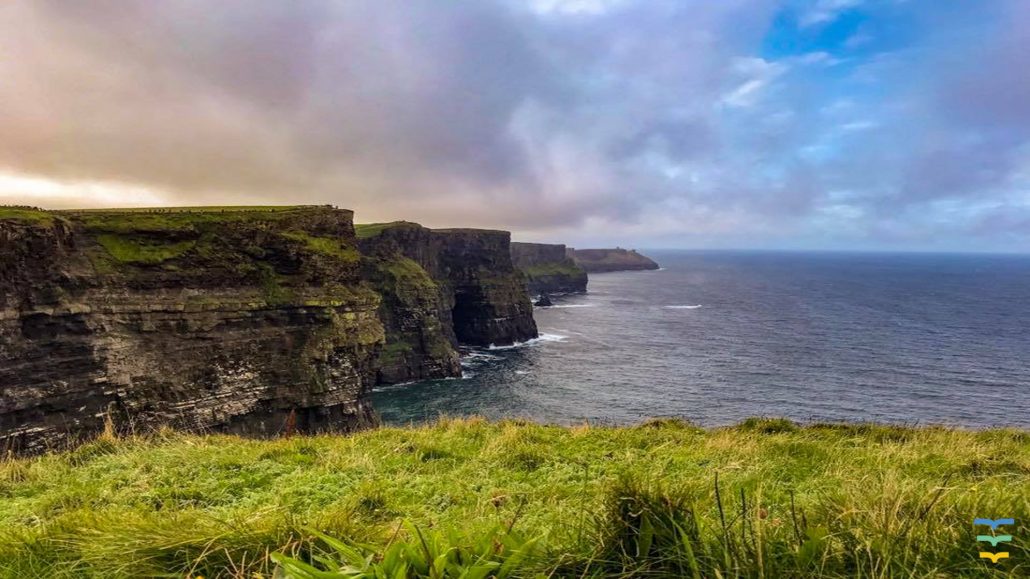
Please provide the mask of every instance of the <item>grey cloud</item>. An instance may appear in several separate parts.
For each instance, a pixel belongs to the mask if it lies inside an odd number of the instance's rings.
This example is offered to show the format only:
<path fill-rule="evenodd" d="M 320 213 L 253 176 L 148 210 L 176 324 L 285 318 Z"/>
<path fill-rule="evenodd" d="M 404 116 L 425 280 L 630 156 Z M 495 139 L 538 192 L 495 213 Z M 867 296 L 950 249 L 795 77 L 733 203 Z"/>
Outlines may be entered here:
<path fill-rule="evenodd" d="M 272 202 L 332 203 L 357 210 L 360 219 L 419 219 L 433 225 L 474 225 L 577 236 L 587 224 L 631 233 L 660 216 L 662 239 L 733 226 L 745 229 L 733 238 L 757 239 L 774 233 L 810 238 L 838 229 L 850 235 L 891 238 L 930 239 L 955 227 L 950 218 L 919 220 L 942 200 L 973 200 L 992 195 L 1007 204 L 1020 149 L 1030 142 L 1030 79 L 1020 72 L 1030 58 L 1027 2 L 997 0 L 992 18 L 980 22 L 967 10 L 933 11 L 918 2 L 809 2 L 812 29 L 851 9 L 911 10 L 921 35 L 916 46 L 862 59 L 828 53 L 762 59 L 762 42 L 783 2 L 768 0 L 606 2 L 586 10 L 537 12 L 520 0 L 433 1 L 421 0 L 290 1 L 14 0 L 0 5 L 0 171 L 55 178 L 123 182 L 166 191 L 169 203 Z M 876 27 L 864 26 L 862 42 L 841 50 L 865 49 L 876 41 Z"/>

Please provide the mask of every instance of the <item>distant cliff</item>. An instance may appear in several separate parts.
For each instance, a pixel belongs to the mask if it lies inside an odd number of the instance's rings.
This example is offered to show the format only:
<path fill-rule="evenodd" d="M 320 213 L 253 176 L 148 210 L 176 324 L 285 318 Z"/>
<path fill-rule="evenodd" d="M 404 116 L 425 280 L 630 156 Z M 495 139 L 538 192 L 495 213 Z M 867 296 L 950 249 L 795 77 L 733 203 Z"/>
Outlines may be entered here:
<path fill-rule="evenodd" d="M 620 248 L 610 249 L 578 249 L 568 248 L 568 255 L 581 267 L 589 273 L 596 273 L 631 270 L 650 270 L 659 269 L 659 265 L 649 258 L 639 253 L 635 250 L 628 250 Z"/>
<path fill-rule="evenodd" d="M 515 266 L 522 271 L 526 278 L 527 289 L 531 295 L 574 293 L 584 293 L 587 289 L 587 272 L 567 255 L 566 245 L 512 242 L 511 247 L 512 260 Z"/>
<path fill-rule="evenodd" d="M 185 429 L 270 434 L 286 431 L 352 430 L 376 420 L 364 394 L 376 382 L 460 375 L 456 344 L 505 344 L 534 337 L 536 330 L 521 276 L 511 265 L 507 233 L 475 230 L 430 231 L 420 227 L 382 228 L 378 235 L 366 235 L 359 249 L 350 211 L 324 207 L 208 208 L 172 210 L 50 212 L 0 207 L 0 450 L 35 451 L 97 433 L 108 419 L 119 429 L 148 429 L 164 424 Z"/>

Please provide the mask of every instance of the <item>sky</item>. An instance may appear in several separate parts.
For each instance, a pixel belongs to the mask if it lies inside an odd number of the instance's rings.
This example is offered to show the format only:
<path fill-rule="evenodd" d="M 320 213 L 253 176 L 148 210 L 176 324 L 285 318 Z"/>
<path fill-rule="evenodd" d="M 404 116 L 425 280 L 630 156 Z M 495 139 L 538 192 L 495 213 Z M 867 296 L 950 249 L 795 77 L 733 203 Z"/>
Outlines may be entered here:
<path fill-rule="evenodd" d="M 429 225 L 504 228 L 522 240 L 645 247 L 1030 252 L 1030 0 L 290 0 L 4 0 L 0 5 L 0 202 L 49 208 L 261 204 L 329 204 L 355 210 L 358 223 L 404 219 Z"/>

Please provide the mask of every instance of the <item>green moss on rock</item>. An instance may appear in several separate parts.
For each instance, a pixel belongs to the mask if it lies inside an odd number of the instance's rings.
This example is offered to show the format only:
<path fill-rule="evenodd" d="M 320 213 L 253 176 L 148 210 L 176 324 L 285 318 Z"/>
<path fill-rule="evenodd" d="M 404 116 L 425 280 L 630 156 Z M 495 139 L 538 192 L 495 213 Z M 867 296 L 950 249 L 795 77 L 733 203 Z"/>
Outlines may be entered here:
<path fill-rule="evenodd" d="M 351 262 L 356 262 L 360 257 L 359 252 L 353 247 L 344 244 L 342 240 L 338 238 L 314 236 L 301 231 L 288 231 L 282 235 L 291 240 L 302 242 L 306 248 L 315 253 L 340 259 Z"/>
<path fill-rule="evenodd" d="M 138 236 L 119 234 L 99 234 L 96 241 L 118 262 L 125 263 L 155 265 L 182 256 L 196 245 L 196 241 L 190 240 L 170 243 L 164 240 Z"/>

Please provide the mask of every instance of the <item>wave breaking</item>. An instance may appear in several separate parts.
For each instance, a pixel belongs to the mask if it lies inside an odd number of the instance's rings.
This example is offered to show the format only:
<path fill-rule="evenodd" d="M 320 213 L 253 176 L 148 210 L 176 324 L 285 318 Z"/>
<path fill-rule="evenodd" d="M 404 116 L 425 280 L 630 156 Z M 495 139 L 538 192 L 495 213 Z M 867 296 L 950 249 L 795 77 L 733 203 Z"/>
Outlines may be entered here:
<path fill-rule="evenodd" d="M 510 345 L 505 345 L 499 346 L 491 344 L 487 349 L 493 351 L 502 350 L 506 350 L 535 345 L 548 342 L 561 342 L 567 339 L 567 336 L 544 333 L 540 333 L 537 338 L 521 342 L 516 342 Z"/>

